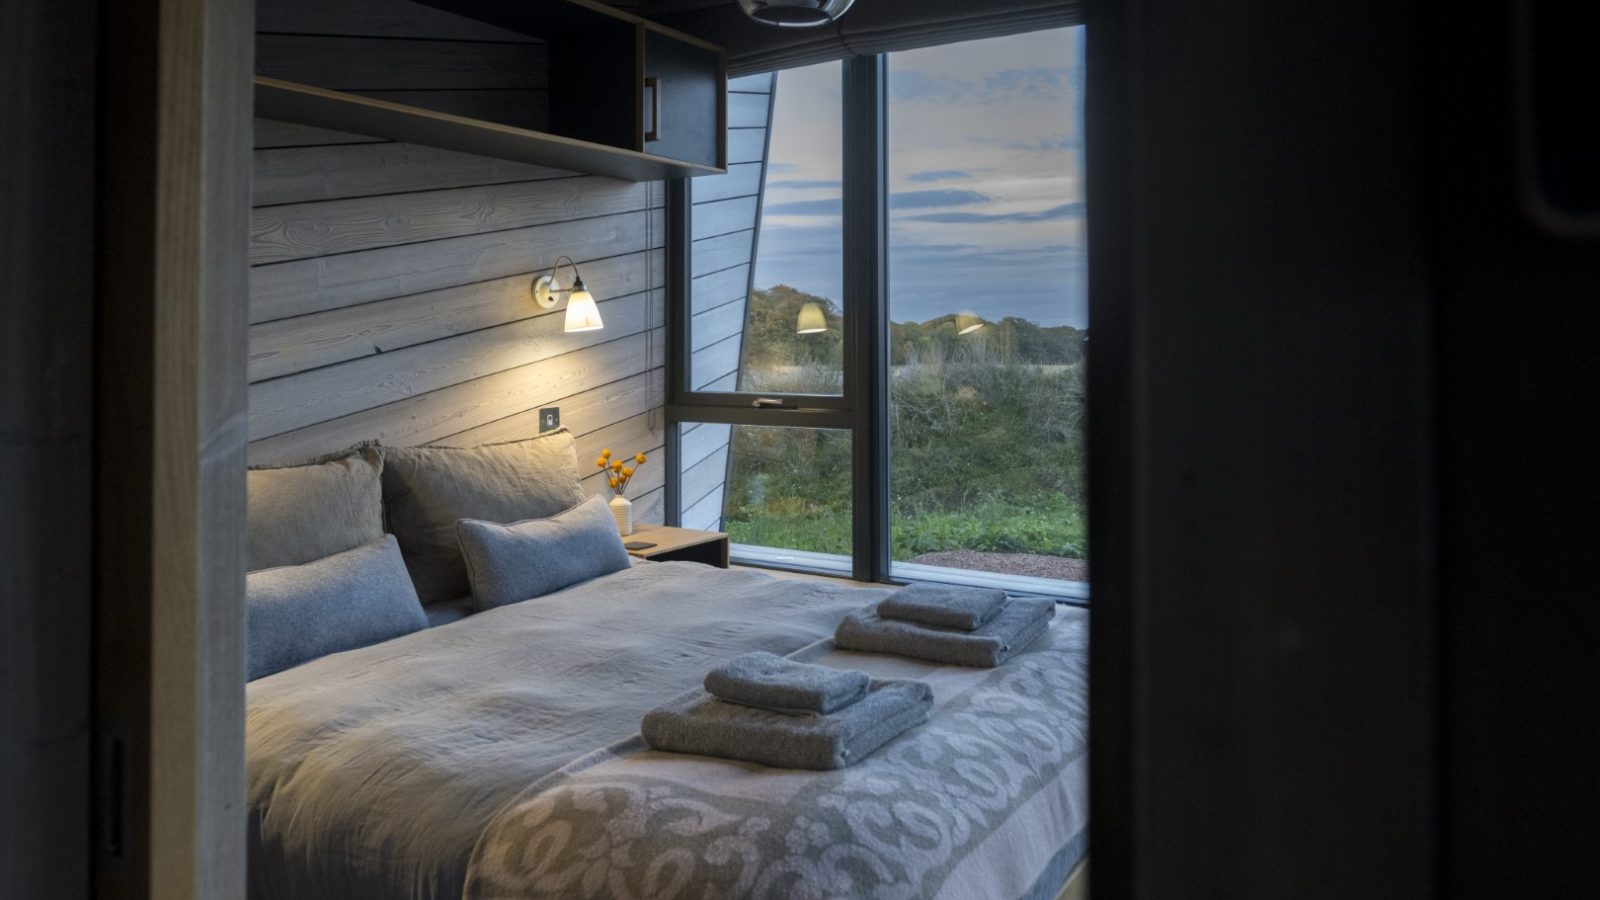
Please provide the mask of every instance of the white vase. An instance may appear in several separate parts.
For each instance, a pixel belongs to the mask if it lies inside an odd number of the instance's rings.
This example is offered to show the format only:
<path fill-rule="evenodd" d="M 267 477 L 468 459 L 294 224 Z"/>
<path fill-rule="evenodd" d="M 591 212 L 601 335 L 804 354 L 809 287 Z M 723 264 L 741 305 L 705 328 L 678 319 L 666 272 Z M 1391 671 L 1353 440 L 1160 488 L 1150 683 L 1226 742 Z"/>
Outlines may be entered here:
<path fill-rule="evenodd" d="M 633 530 L 633 506 L 630 500 L 621 495 L 616 495 L 609 502 L 610 509 L 618 527 L 619 535 L 626 536 L 631 534 Z"/>

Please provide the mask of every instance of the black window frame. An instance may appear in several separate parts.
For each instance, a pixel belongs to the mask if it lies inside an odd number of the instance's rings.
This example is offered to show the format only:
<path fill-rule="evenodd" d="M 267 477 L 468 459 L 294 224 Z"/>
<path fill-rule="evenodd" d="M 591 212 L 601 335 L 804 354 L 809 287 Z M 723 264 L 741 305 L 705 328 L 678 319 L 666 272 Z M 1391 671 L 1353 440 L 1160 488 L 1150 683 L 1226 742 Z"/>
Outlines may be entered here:
<path fill-rule="evenodd" d="M 666 439 L 667 458 L 675 463 L 679 456 L 679 425 L 695 423 L 833 429 L 852 433 L 852 579 L 871 582 L 888 581 L 890 561 L 888 473 L 887 363 L 887 306 L 886 57 L 881 54 L 842 61 L 843 296 L 841 302 L 845 336 L 842 392 L 837 395 L 764 394 L 736 391 L 696 391 L 690 385 L 692 182 L 686 178 L 668 183 L 667 288 L 672 327 Z M 680 474 L 673 465 L 666 479 L 666 521 L 676 525 L 681 514 L 678 491 Z"/>

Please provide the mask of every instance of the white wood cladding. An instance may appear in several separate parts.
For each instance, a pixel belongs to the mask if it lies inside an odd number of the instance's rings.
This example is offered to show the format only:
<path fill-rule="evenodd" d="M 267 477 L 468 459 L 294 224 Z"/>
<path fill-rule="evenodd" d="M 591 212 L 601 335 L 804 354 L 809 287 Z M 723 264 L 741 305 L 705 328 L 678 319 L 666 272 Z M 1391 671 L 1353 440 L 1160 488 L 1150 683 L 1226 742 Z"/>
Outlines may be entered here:
<path fill-rule="evenodd" d="M 692 201 L 690 385 L 695 390 L 732 390 L 736 384 L 755 247 L 774 76 L 759 74 L 729 81 L 728 173 L 695 179 L 691 185 Z M 715 424 L 685 426 L 680 439 L 680 514 L 683 527 L 721 530 L 731 426 Z"/>

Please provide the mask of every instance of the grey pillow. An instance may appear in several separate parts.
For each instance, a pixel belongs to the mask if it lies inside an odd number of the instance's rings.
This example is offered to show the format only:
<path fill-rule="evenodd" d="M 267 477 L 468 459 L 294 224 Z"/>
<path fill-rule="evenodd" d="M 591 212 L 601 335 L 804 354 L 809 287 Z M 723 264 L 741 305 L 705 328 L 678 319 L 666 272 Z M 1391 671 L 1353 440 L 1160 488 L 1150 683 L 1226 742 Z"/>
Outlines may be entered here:
<path fill-rule="evenodd" d="M 247 678 L 253 680 L 328 654 L 376 643 L 427 627 L 427 620 L 408 577 L 394 536 L 384 535 L 378 541 L 307 564 L 262 570 L 247 574 Z"/>
<path fill-rule="evenodd" d="M 475 604 L 480 611 L 541 596 L 582 581 L 629 568 L 631 562 L 605 500 L 594 496 L 574 508 L 553 517 L 517 522 L 509 526 L 463 518 L 457 525 L 461 551 L 469 573 Z"/>
<path fill-rule="evenodd" d="M 511 522 L 554 515 L 582 502 L 573 437 L 564 429 L 527 440 L 468 448 L 384 448 L 383 500 L 390 530 L 396 536 L 422 603 L 428 604 L 465 596 L 470 590 L 456 535 L 456 521 L 467 518 L 496 522 Z"/>
<path fill-rule="evenodd" d="M 247 570 L 256 570 L 307 563 L 373 542 L 384 535 L 381 486 L 382 454 L 377 446 L 363 446 L 307 464 L 282 467 L 254 467 L 247 472 Z"/>

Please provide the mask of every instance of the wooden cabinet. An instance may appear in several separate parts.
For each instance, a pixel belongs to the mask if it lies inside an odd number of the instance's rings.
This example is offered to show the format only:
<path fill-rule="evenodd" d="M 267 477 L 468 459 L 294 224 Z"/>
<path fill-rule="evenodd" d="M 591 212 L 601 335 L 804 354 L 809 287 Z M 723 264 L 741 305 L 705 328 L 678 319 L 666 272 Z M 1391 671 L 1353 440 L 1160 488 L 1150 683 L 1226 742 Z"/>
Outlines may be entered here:
<path fill-rule="evenodd" d="M 256 112 L 259 116 L 636 181 L 725 172 L 725 55 L 718 47 L 590 0 L 362 0 L 330 5 L 301 0 L 260 0 L 257 48 Z"/>

